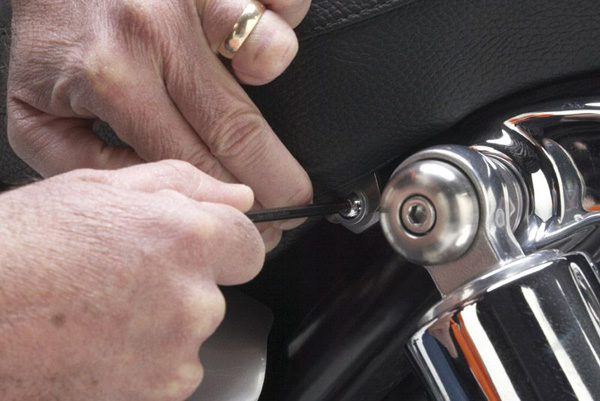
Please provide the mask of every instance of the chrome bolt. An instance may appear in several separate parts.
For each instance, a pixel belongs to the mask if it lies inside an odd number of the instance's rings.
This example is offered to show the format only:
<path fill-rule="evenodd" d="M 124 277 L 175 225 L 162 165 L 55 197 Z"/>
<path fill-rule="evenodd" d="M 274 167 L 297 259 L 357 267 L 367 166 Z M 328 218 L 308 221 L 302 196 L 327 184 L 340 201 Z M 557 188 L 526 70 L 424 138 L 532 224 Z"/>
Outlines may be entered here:
<path fill-rule="evenodd" d="M 432 204 L 430 200 L 422 196 L 412 196 L 404 202 L 400 210 L 400 218 L 405 229 L 411 234 L 421 236 L 432 230 L 436 222 L 436 214 L 434 205 Z"/>
<path fill-rule="evenodd" d="M 347 220 L 352 220 L 357 218 L 360 216 L 363 209 L 363 202 L 361 198 L 358 194 L 354 193 L 349 196 L 348 200 L 349 200 L 351 207 L 348 209 L 340 213 L 341 217 Z"/>

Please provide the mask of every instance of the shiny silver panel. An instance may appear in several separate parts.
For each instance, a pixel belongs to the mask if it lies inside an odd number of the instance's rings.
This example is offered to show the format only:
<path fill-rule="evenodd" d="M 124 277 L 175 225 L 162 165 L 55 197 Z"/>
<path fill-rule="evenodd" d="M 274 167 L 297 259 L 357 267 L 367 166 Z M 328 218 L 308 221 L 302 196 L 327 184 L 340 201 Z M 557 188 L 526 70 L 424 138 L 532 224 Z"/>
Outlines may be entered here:
<path fill-rule="evenodd" d="M 430 265 L 458 259 L 469 249 L 479 226 L 479 204 L 476 190 L 464 173 L 450 163 L 432 158 L 427 160 L 421 153 L 406 160 L 392 176 L 382 196 L 381 207 L 381 222 L 384 233 L 393 247 L 410 261 L 417 264 Z M 434 220 L 430 221 L 430 228 L 420 233 L 415 233 L 415 227 L 409 224 L 408 207 L 418 199 L 423 199 L 422 206 L 426 209 L 430 203 Z"/>
<path fill-rule="evenodd" d="M 462 288 L 446 298 L 427 315 L 422 329 L 413 336 L 408 346 L 434 397 L 439 400 L 600 400 L 600 321 L 598 316 L 600 287 L 597 270 L 583 254 L 561 256 L 555 251 L 545 251 L 517 261 Z"/>
<path fill-rule="evenodd" d="M 435 398 L 439 400 L 600 400 L 600 285 L 598 271 L 594 264 L 600 261 L 600 148 L 600 104 L 579 104 L 574 109 L 525 114 L 508 120 L 496 134 L 488 135 L 469 148 L 455 146 L 437 147 L 423 151 L 409 160 L 435 159 L 449 162 L 463 171 L 477 190 L 481 217 L 479 229 L 470 248 L 458 259 L 427 266 L 443 297 L 442 301 L 427 313 L 408 347 Z"/>
<path fill-rule="evenodd" d="M 560 249 L 566 252 L 577 250 L 589 251 L 596 262 L 600 262 L 600 253 L 597 246 L 600 240 L 600 216 L 594 195 L 600 190 L 598 175 L 593 169 L 600 166 L 600 154 L 590 154 L 588 145 L 579 140 L 570 145 L 571 151 L 585 156 L 585 163 L 576 164 L 568 151 L 555 141 L 585 133 L 585 138 L 598 138 L 600 133 L 600 108 L 593 104 L 580 104 L 576 110 L 547 111 L 525 114 L 509 119 L 496 134 L 488 135 L 472 147 L 484 154 L 501 160 L 517 173 L 525 188 L 527 204 L 523 224 L 514 232 L 522 248 L 527 253 L 549 248 Z"/>
<path fill-rule="evenodd" d="M 408 158 L 392 176 L 382 196 L 381 217 L 382 228 L 391 246 L 412 262 L 426 266 L 441 293 L 447 294 L 464 284 L 490 271 L 525 256 L 511 229 L 521 224 L 522 204 L 515 205 L 515 199 L 519 202 L 523 198 L 515 177 L 504 164 L 475 150 L 463 146 L 447 145 L 429 148 Z M 435 227 L 424 236 L 410 235 L 400 221 L 397 211 L 408 198 L 422 195 L 429 198 L 436 208 L 437 220 Z M 448 222 L 440 225 L 440 220 Z"/>
<path fill-rule="evenodd" d="M 223 289 L 227 304 L 227 310 L 224 320 L 213 336 L 204 343 L 200 351 L 200 358 L 204 367 L 204 380 L 194 395 L 186 401 L 255 401 L 259 399 L 265 378 L 267 350 L 267 340 L 273 320 L 272 312 L 265 306 L 253 299 L 234 289 Z"/>

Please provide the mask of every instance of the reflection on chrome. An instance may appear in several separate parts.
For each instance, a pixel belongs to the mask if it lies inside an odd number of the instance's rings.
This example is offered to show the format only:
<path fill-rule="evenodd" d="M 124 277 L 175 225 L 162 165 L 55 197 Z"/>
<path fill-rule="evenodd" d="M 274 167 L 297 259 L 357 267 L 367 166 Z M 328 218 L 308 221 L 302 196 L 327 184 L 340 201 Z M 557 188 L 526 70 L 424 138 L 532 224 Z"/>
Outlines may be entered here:
<path fill-rule="evenodd" d="M 568 353 L 559 339 L 557 333 L 553 330 L 552 326 L 541 307 L 540 303 L 533 289 L 528 287 L 522 287 L 521 291 L 541 329 L 549 346 L 554 354 L 573 390 L 579 400 L 594 401 L 582 378 Z M 588 338 L 583 331 L 584 337 Z M 592 349 L 593 355 L 596 352 Z"/>
<path fill-rule="evenodd" d="M 465 338 L 469 340 L 470 349 L 465 349 L 461 347 L 463 353 L 468 352 L 474 355 L 479 355 L 481 360 L 477 367 L 483 379 L 489 376 L 488 383 L 486 383 L 488 390 L 486 393 L 489 399 L 517 399 L 518 397 L 509 377 L 500 359 L 477 314 L 477 304 L 466 306 L 459 316 L 459 320 L 462 324 L 462 329 Z M 473 341 L 471 337 L 478 339 L 478 348 L 473 347 Z M 487 366 L 491 366 L 494 368 L 487 371 Z M 456 326 L 451 328 L 455 330 Z"/>
<path fill-rule="evenodd" d="M 523 114 L 505 121 L 497 131 L 488 133 L 471 147 L 451 145 L 431 147 L 408 158 L 392 176 L 382 198 L 382 227 L 391 245 L 408 259 L 427 268 L 442 295 L 442 300 L 425 314 L 416 333 L 410 339 L 408 349 L 435 399 L 446 400 L 600 400 L 600 275 L 596 265 L 600 259 L 600 102 L 571 102 L 572 109 Z M 440 215 L 449 218 L 480 213 L 470 226 L 468 241 L 456 245 L 456 229 L 442 230 L 442 226 L 417 238 L 406 234 L 397 216 L 403 201 L 414 196 L 426 196 L 436 208 L 446 207 Z M 469 203 L 449 202 L 447 194 L 468 192 Z M 435 172 L 442 166 L 462 180 L 449 180 Z M 421 165 L 436 166 L 436 171 L 425 169 L 422 175 L 415 174 Z M 425 245 L 436 252 L 427 254 Z"/>
<path fill-rule="evenodd" d="M 549 251 L 532 255 L 484 277 L 458 290 L 441 301 L 424 320 L 422 329 L 413 336 L 408 347 L 436 400 L 600 400 L 600 360 L 597 352 L 600 348 L 600 333 L 596 315 L 589 313 L 589 307 L 598 303 L 600 287 L 594 267 L 583 254 L 574 254 L 563 256 Z"/>

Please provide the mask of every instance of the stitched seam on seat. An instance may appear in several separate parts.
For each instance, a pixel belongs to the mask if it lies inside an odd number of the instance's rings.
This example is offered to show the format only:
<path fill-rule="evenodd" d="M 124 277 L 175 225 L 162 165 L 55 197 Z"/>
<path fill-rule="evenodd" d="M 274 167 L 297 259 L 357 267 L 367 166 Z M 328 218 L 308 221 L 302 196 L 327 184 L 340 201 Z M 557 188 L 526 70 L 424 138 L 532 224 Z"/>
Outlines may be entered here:
<path fill-rule="evenodd" d="M 374 17 L 381 14 L 382 12 L 409 5 L 417 0 L 407 0 L 403 1 L 393 0 L 387 0 L 386 2 L 370 7 L 348 15 L 339 20 L 329 22 L 323 25 L 319 25 L 307 30 L 302 39 L 314 37 L 334 29 L 340 26 L 345 27 L 352 24 L 364 21 L 371 17 Z"/>

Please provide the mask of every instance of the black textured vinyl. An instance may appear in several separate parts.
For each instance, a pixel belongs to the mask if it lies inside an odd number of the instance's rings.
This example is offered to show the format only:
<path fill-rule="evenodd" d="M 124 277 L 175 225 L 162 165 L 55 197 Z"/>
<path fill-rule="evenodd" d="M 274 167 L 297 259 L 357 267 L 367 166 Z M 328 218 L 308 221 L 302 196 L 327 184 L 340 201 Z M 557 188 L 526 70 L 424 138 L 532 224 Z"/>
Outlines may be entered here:
<path fill-rule="evenodd" d="M 418 0 L 402 5 L 398 2 L 384 12 L 364 16 L 362 21 L 316 36 L 310 34 L 329 24 L 345 9 L 348 14 L 361 5 L 370 6 L 374 1 L 314 1 L 313 11 L 323 10 L 325 16 L 311 15 L 300 32 L 308 35 L 302 39 L 299 56 L 286 74 L 269 86 L 251 89 L 252 96 L 282 139 L 310 173 L 318 190 L 334 189 L 408 151 L 449 128 L 477 109 L 510 95 L 584 73 L 600 70 L 600 6 L 596 0 L 559 1 L 537 0 Z"/>
<path fill-rule="evenodd" d="M 600 70 L 600 7 L 597 0 L 558 1 L 540 0 L 346 0 L 342 1 L 314 0 L 308 18 L 298 29 L 301 45 L 298 57 L 286 73 L 269 86 L 247 89 L 278 134 L 311 175 L 318 193 L 336 189 L 394 159 L 453 126 L 475 110 L 510 95 L 583 74 Z M 3 134 L 0 143 L 0 180 L 15 181 L 27 172 L 9 153 Z"/>

